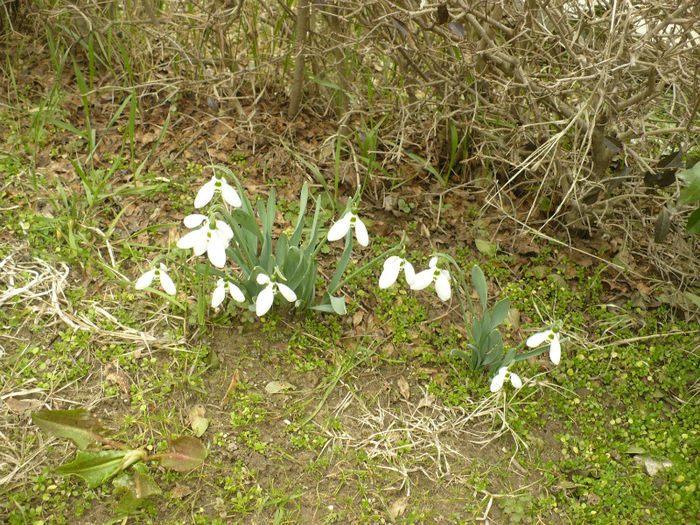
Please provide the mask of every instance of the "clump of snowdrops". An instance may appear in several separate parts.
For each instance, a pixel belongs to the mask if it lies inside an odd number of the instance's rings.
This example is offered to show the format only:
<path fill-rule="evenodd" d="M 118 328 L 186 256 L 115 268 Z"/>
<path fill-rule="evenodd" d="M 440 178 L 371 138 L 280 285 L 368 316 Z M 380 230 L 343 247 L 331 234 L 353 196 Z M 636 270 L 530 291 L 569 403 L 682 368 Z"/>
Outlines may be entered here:
<path fill-rule="evenodd" d="M 300 196 L 299 211 L 294 228 L 273 238 L 273 228 L 277 207 L 273 188 L 266 201 L 260 198 L 253 206 L 235 175 L 226 166 L 209 166 L 215 174 L 197 191 L 193 206 L 198 210 L 208 206 L 207 213 L 193 213 L 184 218 L 184 225 L 190 230 L 176 243 L 179 249 L 192 250 L 195 257 L 207 255 L 207 263 L 195 265 L 196 273 L 213 282 L 210 303 L 213 308 L 220 308 L 228 298 L 262 318 L 276 303 L 290 305 L 299 310 L 314 310 L 339 314 L 346 314 L 345 298 L 337 293 L 344 282 L 384 260 L 378 284 L 383 289 L 394 285 L 401 276 L 411 290 L 418 291 L 433 287 L 438 298 L 444 302 L 451 301 L 454 286 L 463 321 L 469 334 L 467 348 L 452 349 L 452 355 L 468 361 L 471 368 L 491 372 L 491 392 L 500 391 L 507 379 L 516 390 L 523 386 L 523 379 L 509 369 L 514 363 L 549 351 L 551 362 L 558 365 L 561 355 L 560 323 L 556 322 L 548 328 L 533 335 L 515 348 L 505 348 L 499 326 L 505 321 L 510 306 L 509 299 L 502 299 L 489 309 L 486 279 L 478 264 L 472 267 L 471 280 L 479 298 L 481 309 L 477 312 L 472 302 L 465 276 L 456 261 L 449 254 L 437 253 L 430 258 L 427 269 L 417 272 L 407 257 L 404 240 L 342 281 L 350 260 L 354 242 L 365 248 L 370 244 L 369 231 L 358 213 L 360 191 L 351 199 L 341 217 L 322 235 L 321 201 L 317 199 L 310 228 L 304 223 L 310 196 L 308 185 L 303 185 Z M 321 293 L 317 293 L 317 258 L 323 244 L 345 239 L 345 246 L 331 279 Z M 136 280 L 135 288 L 141 290 L 158 283 L 168 295 L 176 295 L 177 289 L 166 265 L 162 261 L 166 256 L 154 259 L 151 267 Z M 530 351 L 519 352 L 526 345 Z"/>

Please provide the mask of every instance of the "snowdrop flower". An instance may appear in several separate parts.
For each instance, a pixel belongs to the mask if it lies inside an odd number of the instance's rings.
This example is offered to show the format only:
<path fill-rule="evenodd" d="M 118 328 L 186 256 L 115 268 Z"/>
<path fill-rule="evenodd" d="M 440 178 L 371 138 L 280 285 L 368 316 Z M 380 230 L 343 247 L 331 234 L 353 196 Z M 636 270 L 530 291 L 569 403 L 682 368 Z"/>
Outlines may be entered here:
<path fill-rule="evenodd" d="M 413 284 L 415 277 L 415 269 L 409 261 L 398 256 L 391 256 L 384 262 L 382 274 L 380 275 L 379 282 L 379 288 L 386 289 L 395 283 L 402 269 L 403 269 L 405 278 L 409 286 Z"/>
<path fill-rule="evenodd" d="M 507 367 L 500 367 L 496 375 L 492 379 L 490 386 L 490 390 L 495 393 L 501 389 L 506 379 L 510 378 L 510 382 L 514 388 L 519 389 L 522 387 L 522 381 L 520 377 L 516 374 L 509 371 Z"/>
<path fill-rule="evenodd" d="M 225 251 L 230 241 L 233 237 L 233 233 L 229 225 L 220 220 L 215 220 L 215 226 L 211 223 L 207 217 L 201 214 L 192 214 L 184 218 L 184 224 L 189 228 L 195 228 L 201 225 L 199 228 L 187 234 L 178 241 L 177 246 L 182 249 L 186 249 L 193 248 L 196 255 L 201 255 L 206 252 L 211 263 L 218 268 L 224 268 L 226 261 L 226 256 Z"/>
<path fill-rule="evenodd" d="M 329 231 L 327 237 L 328 241 L 333 241 L 341 239 L 349 232 L 351 228 L 354 228 L 355 236 L 359 244 L 363 246 L 368 246 L 369 242 L 368 232 L 365 225 L 356 213 L 352 211 L 348 211 L 345 215 L 332 226 Z"/>
<path fill-rule="evenodd" d="M 176 288 L 172 280 L 168 275 L 166 266 L 161 262 L 158 268 L 153 268 L 145 273 L 136 281 L 135 286 L 136 290 L 141 290 L 151 285 L 155 278 L 155 280 L 159 281 L 165 292 L 171 295 L 176 295 Z"/>
<path fill-rule="evenodd" d="M 412 290 L 421 290 L 428 287 L 430 284 L 435 283 L 435 289 L 439 298 L 445 302 L 451 298 L 450 275 L 448 271 L 437 267 L 437 257 L 432 257 L 429 262 L 429 269 L 419 272 L 415 277 L 410 285 Z"/>
<path fill-rule="evenodd" d="M 245 302 L 245 296 L 238 286 L 227 280 L 220 278 L 217 283 L 217 286 L 212 295 L 212 307 L 217 308 L 223 301 L 228 290 L 232 298 L 238 302 Z"/>
<path fill-rule="evenodd" d="M 539 346 L 546 342 L 550 344 L 549 356 L 551 360 L 555 365 L 559 365 L 561 354 L 561 348 L 559 334 L 550 329 L 536 334 L 529 337 L 526 342 L 527 346 L 531 348 L 534 348 Z"/>
<path fill-rule="evenodd" d="M 210 202 L 216 193 L 221 193 L 225 202 L 234 207 L 241 207 L 242 203 L 238 194 L 234 188 L 228 184 L 224 177 L 219 175 L 214 175 L 209 181 L 200 188 L 195 199 L 194 204 L 194 208 L 201 208 Z"/>
<path fill-rule="evenodd" d="M 260 291 L 256 299 L 256 313 L 260 318 L 267 313 L 273 304 L 274 298 L 278 291 L 280 292 L 287 301 L 292 302 L 296 301 L 297 297 L 294 291 L 285 284 L 274 281 L 266 274 L 261 273 L 257 275 L 256 282 L 261 285 L 266 285 L 264 289 Z"/>

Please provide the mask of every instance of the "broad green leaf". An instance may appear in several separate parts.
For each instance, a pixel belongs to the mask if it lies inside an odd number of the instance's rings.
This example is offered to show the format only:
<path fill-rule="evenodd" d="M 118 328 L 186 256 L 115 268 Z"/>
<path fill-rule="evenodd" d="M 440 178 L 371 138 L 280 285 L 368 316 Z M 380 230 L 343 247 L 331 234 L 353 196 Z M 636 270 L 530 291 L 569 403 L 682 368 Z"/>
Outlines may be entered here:
<path fill-rule="evenodd" d="M 475 242 L 477 248 L 480 252 L 488 257 L 495 257 L 498 251 L 499 247 L 497 243 L 492 243 L 486 240 L 482 239 L 476 239 Z"/>
<path fill-rule="evenodd" d="M 76 454 L 76 459 L 72 462 L 64 465 L 55 470 L 58 475 L 67 475 L 74 474 L 84 479 L 90 488 L 96 488 L 110 478 L 133 463 L 133 459 L 137 458 L 144 459 L 147 454 L 141 450 L 118 451 L 112 450 L 90 451 L 78 450 Z"/>
<path fill-rule="evenodd" d="M 681 171 L 677 176 L 689 185 L 681 191 L 678 201 L 679 204 L 686 204 L 700 200 L 700 162 L 697 162 L 692 168 Z"/>
<path fill-rule="evenodd" d="M 479 296 L 483 311 L 485 312 L 486 310 L 488 294 L 487 293 L 487 287 L 485 277 L 483 272 L 479 266 L 475 265 L 472 269 L 472 281 L 476 289 Z"/>
<path fill-rule="evenodd" d="M 149 496 L 162 494 L 162 491 L 151 476 L 147 467 L 142 463 L 134 465 L 130 472 L 125 472 L 114 479 L 113 484 L 115 488 L 115 494 L 123 494 L 122 498 L 117 506 L 117 512 L 131 514 L 135 512 L 146 500 Z"/>
<path fill-rule="evenodd" d="M 161 460 L 161 465 L 179 472 L 186 472 L 202 464 L 208 452 L 199 439 L 188 436 L 183 436 L 175 439 L 170 443 L 169 451 L 159 456 Z"/>
<path fill-rule="evenodd" d="M 55 436 L 69 439 L 73 441 L 79 449 L 85 449 L 90 443 L 99 442 L 103 439 L 100 433 L 103 428 L 98 420 L 89 414 L 86 410 L 80 409 L 74 410 L 44 410 L 33 413 L 32 418 L 33 422 L 43 430 Z"/>
<path fill-rule="evenodd" d="M 491 328 L 492 330 L 499 326 L 503 322 L 507 316 L 510 308 L 510 302 L 507 298 L 498 302 L 494 307 L 491 313 Z"/>
<path fill-rule="evenodd" d="M 700 207 L 692 213 L 688 219 L 686 226 L 688 233 L 695 234 L 700 234 Z"/>

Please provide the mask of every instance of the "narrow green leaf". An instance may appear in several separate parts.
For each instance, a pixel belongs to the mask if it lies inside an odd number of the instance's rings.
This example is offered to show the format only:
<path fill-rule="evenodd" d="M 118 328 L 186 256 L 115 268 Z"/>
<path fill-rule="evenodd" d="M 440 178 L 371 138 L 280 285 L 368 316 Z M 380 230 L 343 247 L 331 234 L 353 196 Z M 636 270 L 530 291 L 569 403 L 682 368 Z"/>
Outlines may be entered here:
<path fill-rule="evenodd" d="M 492 330 L 499 326 L 506 318 L 508 314 L 510 307 L 510 302 L 507 298 L 500 301 L 496 304 L 491 312 L 491 330 Z"/>
<path fill-rule="evenodd" d="M 487 301 L 488 296 L 487 291 L 487 286 L 484 274 L 480 267 L 476 264 L 472 269 L 472 281 L 476 289 L 480 299 L 483 311 L 486 311 Z"/>
<path fill-rule="evenodd" d="M 305 182 L 302 187 L 301 196 L 300 194 L 299 212 L 296 225 L 290 241 L 291 246 L 296 246 L 300 245 L 304 224 L 304 219 L 309 192 L 307 183 Z"/>
<path fill-rule="evenodd" d="M 450 354 L 451 356 L 459 358 L 466 360 L 468 360 L 469 356 L 468 355 L 464 350 L 458 349 L 451 349 Z"/>
<path fill-rule="evenodd" d="M 85 410 L 78 409 L 76 410 L 55 410 L 57 411 L 45 410 L 39 411 L 32 414 L 32 419 L 34 423 L 46 432 L 55 436 L 69 439 L 73 441 L 79 449 L 84 449 L 90 444 L 94 442 L 99 442 L 103 439 L 100 433 L 103 428 L 98 419 L 94 418 Z"/>
<path fill-rule="evenodd" d="M 346 239 L 346 246 L 339 260 L 330 284 L 329 283 L 328 290 L 329 294 L 333 294 L 336 290 L 338 284 L 348 265 L 351 256 L 353 241 L 352 230 L 348 232 Z"/>

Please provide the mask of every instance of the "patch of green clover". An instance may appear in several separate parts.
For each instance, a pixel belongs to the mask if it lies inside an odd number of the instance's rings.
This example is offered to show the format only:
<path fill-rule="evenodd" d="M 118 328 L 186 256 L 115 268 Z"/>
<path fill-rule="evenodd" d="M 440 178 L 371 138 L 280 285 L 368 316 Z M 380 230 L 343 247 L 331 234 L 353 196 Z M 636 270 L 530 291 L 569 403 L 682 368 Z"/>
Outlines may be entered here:
<path fill-rule="evenodd" d="M 249 391 L 247 387 L 239 385 L 235 392 L 234 402 L 230 405 L 232 409 L 230 413 L 230 419 L 231 425 L 235 428 L 244 427 L 249 425 L 264 422 L 266 415 L 266 411 L 264 407 L 264 397 L 256 392 Z"/>
<path fill-rule="evenodd" d="M 86 492 L 76 485 L 72 480 L 53 476 L 46 467 L 41 473 L 31 478 L 25 490 L 5 492 L 6 498 L 0 505 L 0 510 L 5 506 L 7 525 L 23 525 L 27 523 L 55 523 L 59 525 L 69 523 L 80 517 L 91 507 L 97 495 L 91 492 Z"/>
<path fill-rule="evenodd" d="M 425 306 L 421 304 L 417 296 L 409 291 L 402 288 L 388 288 L 383 290 L 379 289 L 376 294 L 379 299 L 378 307 L 376 314 L 381 323 L 385 323 L 391 328 L 392 342 L 398 347 L 405 344 L 414 342 L 417 338 L 420 323 L 426 320 L 427 315 Z"/>
<path fill-rule="evenodd" d="M 222 477 L 219 482 L 226 496 L 226 510 L 227 514 L 246 514 L 252 512 L 262 504 L 263 500 L 263 492 L 258 482 L 257 473 L 254 469 L 247 468 L 242 462 L 238 461 L 233 467 L 229 467 L 226 471 L 222 472 Z"/>
<path fill-rule="evenodd" d="M 297 428 L 294 426 L 290 426 L 286 429 L 289 435 L 289 442 L 295 449 L 321 450 L 327 441 L 327 438 L 316 432 L 312 431 L 312 428 L 308 425 L 301 428 Z"/>
<path fill-rule="evenodd" d="M 237 441 L 242 444 L 260 454 L 264 454 L 267 448 L 268 444 L 260 440 L 260 435 L 261 433 L 259 428 L 251 428 L 238 432 Z"/>

